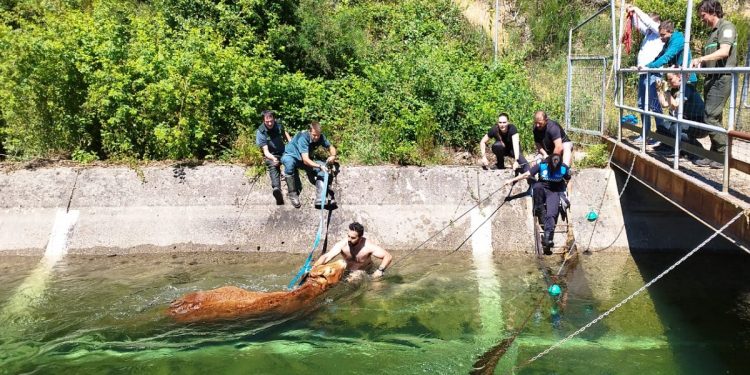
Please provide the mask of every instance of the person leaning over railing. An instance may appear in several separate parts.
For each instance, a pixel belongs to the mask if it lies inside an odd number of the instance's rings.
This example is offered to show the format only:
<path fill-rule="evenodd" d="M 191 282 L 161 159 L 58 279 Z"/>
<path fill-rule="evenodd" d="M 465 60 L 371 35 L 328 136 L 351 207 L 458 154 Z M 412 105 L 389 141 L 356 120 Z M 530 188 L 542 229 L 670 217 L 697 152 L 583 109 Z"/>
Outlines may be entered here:
<path fill-rule="evenodd" d="M 681 99 L 683 102 L 683 119 L 703 123 L 705 118 L 704 116 L 705 106 L 704 102 L 700 95 L 692 84 L 686 84 L 684 93 L 680 92 L 682 77 L 682 73 L 670 73 L 665 74 L 666 80 L 658 83 L 659 89 L 657 93 L 660 103 L 663 107 L 668 109 L 671 116 L 677 117 L 677 111 Z M 697 139 L 708 136 L 708 132 L 698 128 L 685 125 L 679 125 L 681 132 L 681 140 L 703 148 Z M 678 122 L 667 120 L 664 127 L 668 130 L 670 136 L 674 137 L 678 128 Z M 665 152 L 674 153 L 674 149 L 663 143 L 654 149 L 656 152 Z M 689 160 L 694 160 L 694 157 L 688 156 Z"/>
<path fill-rule="evenodd" d="M 660 37 L 659 31 L 660 23 L 660 15 L 653 13 L 647 14 L 637 7 L 632 5 L 628 5 L 626 11 L 635 15 L 633 19 L 633 24 L 639 31 L 644 36 L 637 56 L 637 66 L 641 67 L 654 60 L 659 54 L 663 50 L 664 42 Z M 660 77 L 659 73 L 648 74 L 640 72 L 638 82 L 638 105 L 640 109 L 647 109 L 652 112 L 661 113 L 662 110 L 656 97 L 656 82 Z M 642 113 L 641 118 L 647 142 L 651 144 L 655 143 L 649 138 L 651 123 L 651 117 Z M 663 126 L 663 120 L 657 117 L 653 119 L 656 124 L 657 129 Z M 648 91 L 649 103 L 648 107 L 645 105 L 646 95 Z M 639 137 L 634 142 L 642 142 L 643 138 Z M 650 79 L 646 82 L 647 77 Z"/>
<path fill-rule="evenodd" d="M 718 68 L 729 68 L 737 66 L 737 32 L 735 26 L 729 21 L 723 18 L 724 14 L 720 2 L 713 0 L 702 0 L 698 6 L 698 11 L 701 21 L 712 30 L 704 46 L 704 56 L 694 59 L 691 67 Z M 704 93 L 705 103 L 705 119 L 707 124 L 723 127 L 722 122 L 724 106 L 731 93 L 732 75 L 724 73 L 705 75 Z M 709 135 L 711 140 L 711 150 L 721 153 L 725 153 L 727 142 L 726 134 L 711 131 Z M 695 165 L 709 165 L 713 167 L 722 167 L 722 164 L 708 159 L 697 160 Z"/>

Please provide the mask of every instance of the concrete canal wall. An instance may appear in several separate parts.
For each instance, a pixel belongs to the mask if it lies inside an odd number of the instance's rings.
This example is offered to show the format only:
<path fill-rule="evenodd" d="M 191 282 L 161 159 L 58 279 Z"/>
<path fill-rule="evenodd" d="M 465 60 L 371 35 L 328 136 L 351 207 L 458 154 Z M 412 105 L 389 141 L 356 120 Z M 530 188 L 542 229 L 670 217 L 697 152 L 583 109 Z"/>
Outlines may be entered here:
<path fill-rule="evenodd" d="M 244 167 L 232 165 L 203 165 L 192 167 L 145 167 L 138 169 L 123 167 L 58 167 L 0 172 L 0 252 L 8 254 L 42 254 L 48 242 L 58 210 L 78 211 L 78 218 L 68 238 L 68 252 L 101 254 L 131 252 L 193 251 L 266 251 L 307 252 L 314 240 L 320 212 L 312 207 L 314 187 L 303 180 L 302 209 L 295 209 L 288 203 L 278 207 L 273 200 L 267 175 L 249 177 Z M 344 166 L 335 183 L 339 208 L 331 212 L 328 247 L 345 236 L 347 224 L 355 219 L 365 225 L 367 237 L 392 250 L 410 250 L 455 221 L 452 225 L 422 247 L 426 250 L 453 250 L 471 233 L 469 214 L 455 220 L 479 201 L 492 196 L 480 206 L 484 214 L 490 214 L 508 195 L 508 187 L 501 187 L 502 180 L 511 177 L 511 171 L 487 171 L 473 167 L 348 167 Z M 618 196 L 618 180 L 609 169 L 590 169 L 577 172 L 570 188 L 573 227 L 579 246 L 627 252 L 633 245 L 645 249 L 659 249 L 658 238 L 639 237 L 635 243 L 622 231 L 625 220 Z M 490 221 L 493 252 L 533 252 L 533 245 L 530 197 L 524 196 L 506 202 Z M 598 207 L 606 191 L 597 227 L 585 219 L 588 209 Z M 527 190 L 526 182 L 518 182 L 510 196 L 519 195 Z M 652 204 L 649 215 L 659 210 L 658 204 Z"/>

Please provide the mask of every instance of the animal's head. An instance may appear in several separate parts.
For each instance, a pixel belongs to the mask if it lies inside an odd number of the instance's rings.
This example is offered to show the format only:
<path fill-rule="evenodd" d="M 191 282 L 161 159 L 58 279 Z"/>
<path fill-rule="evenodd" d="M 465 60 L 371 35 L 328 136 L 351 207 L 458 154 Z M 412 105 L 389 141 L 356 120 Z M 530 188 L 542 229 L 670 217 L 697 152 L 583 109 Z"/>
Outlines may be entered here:
<path fill-rule="evenodd" d="M 320 285 L 325 289 L 338 283 L 341 279 L 343 274 L 346 269 L 346 261 L 342 259 L 322 265 L 314 266 L 309 273 L 309 279 Z"/>

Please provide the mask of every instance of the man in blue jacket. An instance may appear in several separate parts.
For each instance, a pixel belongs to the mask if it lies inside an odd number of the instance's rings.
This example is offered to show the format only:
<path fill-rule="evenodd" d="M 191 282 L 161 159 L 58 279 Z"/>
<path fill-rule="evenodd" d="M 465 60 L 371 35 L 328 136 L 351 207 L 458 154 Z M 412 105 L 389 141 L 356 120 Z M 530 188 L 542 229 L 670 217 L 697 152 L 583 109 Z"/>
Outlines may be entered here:
<path fill-rule="evenodd" d="M 683 32 L 675 30 L 673 21 L 668 20 L 660 22 L 659 29 L 659 33 L 660 37 L 665 44 L 662 50 L 653 61 L 645 65 L 646 68 L 660 68 L 664 66 L 670 67 L 677 66 L 681 67 L 683 62 L 684 41 L 685 41 Z M 695 73 L 690 73 L 687 83 L 694 84 L 698 81 Z M 691 53 L 688 49 L 687 64 L 689 68 L 692 58 Z"/>
<path fill-rule="evenodd" d="M 656 68 L 676 66 L 681 67 L 683 62 L 684 42 L 684 35 L 682 32 L 675 30 L 673 21 L 665 20 L 659 24 L 659 34 L 664 44 L 662 51 L 658 54 L 655 60 L 645 65 L 646 68 Z M 665 135 L 670 135 L 669 129 L 663 125 L 663 121 L 657 121 L 657 133 Z M 689 73 L 686 84 L 693 85 L 698 81 L 695 73 Z M 687 65 L 689 68 L 692 57 L 690 51 L 688 51 L 687 60 Z"/>

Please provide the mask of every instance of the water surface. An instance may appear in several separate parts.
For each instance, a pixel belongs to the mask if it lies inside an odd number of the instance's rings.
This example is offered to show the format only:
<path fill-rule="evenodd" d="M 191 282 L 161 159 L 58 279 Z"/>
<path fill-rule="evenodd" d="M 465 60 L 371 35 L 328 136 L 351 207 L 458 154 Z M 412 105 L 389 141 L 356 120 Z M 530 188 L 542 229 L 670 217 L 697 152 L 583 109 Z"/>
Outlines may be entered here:
<path fill-rule="evenodd" d="M 230 373 L 281 374 L 312 372 L 360 374 L 371 373 L 417 373 L 468 374 L 476 358 L 496 343 L 516 332 L 529 315 L 528 322 L 500 363 L 497 373 L 544 374 L 675 374 L 746 373 L 750 367 L 750 290 L 746 271 L 750 265 L 750 255 L 696 255 L 656 285 L 574 339 L 536 361 L 526 364 L 527 360 L 600 315 L 674 262 L 681 254 L 653 255 L 598 254 L 583 257 L 569 280 L 568 304 L 556 315 L 555 302 L 545 294 L 546 285 L 534 259 L 525 255 L 494 255 L 495 283 L 480 283 L 470 253 L 415 253 L 388 272 L 385 280 L 354 285 L 341 284 L 332 290 L 314 313 L 279 321 L 179 325 L 163 315 L 170 301 L 192 291 L 232 285 L 259 291 L 283 290 L 301 264 L 305 255 L 270 253 L 211 253 L 147 254 L 108 256 L 69 255 L 53 269 L 42 295 L 28 302 L 23 315 L 5 316 L 0 324 L 0 373 L 57 373 L 179 374 Z M 38 258 L 2 256 L 0 260 L 0 305 L 7 304 L 37 264 Z M 498 285 L 494 293 L 480 293 L 477 285 Z M 498 300 L 486 301 L 488 294 Z"/>

